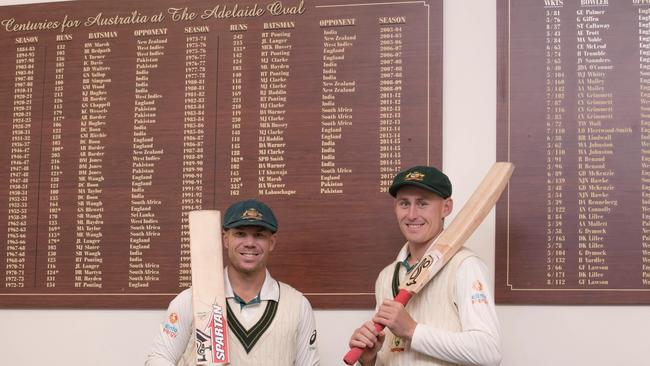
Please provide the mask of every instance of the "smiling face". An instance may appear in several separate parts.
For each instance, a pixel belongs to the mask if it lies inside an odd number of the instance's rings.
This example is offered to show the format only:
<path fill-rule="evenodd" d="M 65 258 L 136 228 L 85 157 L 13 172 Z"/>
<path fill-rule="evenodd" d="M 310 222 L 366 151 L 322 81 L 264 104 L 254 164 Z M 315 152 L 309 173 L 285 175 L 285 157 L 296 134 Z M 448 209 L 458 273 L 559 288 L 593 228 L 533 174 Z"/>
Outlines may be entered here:
<path fill-rule="evenodd" d="M 413 186 L 405 186 L 396 193 L 395 206 L 394 208 L 401 232 L 411 245 L 428 245 L 443 228 L 443 219 L 451 213 L 453 206 L 453 202 L 451 198 L 445 199 L 428 190 Z"/>
<path fill-rule="evenodd" d="M 269 230 L 265 228 L 257 226 L 243 226 L 229 229 L 223 233 L 223 245 L 227 249 L 230 265 L 237 271 L 243 274 L 249 275 L 265 271 L 268 260 L 269 253 L 274 249 L 276 240 L 276 235 Z"/>

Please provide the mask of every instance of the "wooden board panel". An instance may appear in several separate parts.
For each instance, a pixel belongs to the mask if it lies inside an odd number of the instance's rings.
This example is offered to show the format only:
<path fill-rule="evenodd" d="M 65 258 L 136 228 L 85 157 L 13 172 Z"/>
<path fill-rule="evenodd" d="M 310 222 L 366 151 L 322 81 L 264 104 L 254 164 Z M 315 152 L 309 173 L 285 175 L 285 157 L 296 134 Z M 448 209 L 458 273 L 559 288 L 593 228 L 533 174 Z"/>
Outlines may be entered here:
<path fill-rule="evenodd" d="M 499 303 L 566 304 L 649 304 L 650 298 L 650 107 L 650 5 L 643 1 L 503 1 L 498 1 L 498 87 L 499 106 L 498 113 L 499 159 L 512 161 L 518 168 L 511 181 L 507 200 L 497 209 L 497 247 L 496 296 Z"/>
<path fill-rule="evenodd" d="M 386 190 L 394 173 L 407 165 L 441 163 L 442 1 L 373 2 L 325 1 L 212 2 L 167 0 L 142 2 L 88 1 L 2 7 L 0 22 L 0 194 L 0 307 L 162 307 L 191 282 L 187 212 L 196 209 L 224 209 L 235 200 L 258 197 L 275 209 L 280 225 L 279 242 L 269 265 L 274 276 L 305 292 L 316 308 L 372 307 L 374 278 L 402 244 Z"/>

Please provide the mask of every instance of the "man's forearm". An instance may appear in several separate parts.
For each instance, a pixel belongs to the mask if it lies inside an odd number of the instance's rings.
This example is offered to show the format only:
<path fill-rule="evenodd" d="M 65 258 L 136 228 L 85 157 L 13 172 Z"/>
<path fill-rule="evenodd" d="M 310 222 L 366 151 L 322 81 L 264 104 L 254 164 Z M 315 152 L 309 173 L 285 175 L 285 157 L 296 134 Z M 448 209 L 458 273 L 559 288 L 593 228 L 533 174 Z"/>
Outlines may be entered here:
<path fill-rule="evenodd" d="M 497 340 L 489 334 L 481 331 L 473 331 L 453 332 L 445 331 L 422 325 L 418 325 L 411 346 L 414 351 L 420 352 L 445 361 L 466 365 L 495 366 L 499 364 L 501 360 L 500 348 Z"/>

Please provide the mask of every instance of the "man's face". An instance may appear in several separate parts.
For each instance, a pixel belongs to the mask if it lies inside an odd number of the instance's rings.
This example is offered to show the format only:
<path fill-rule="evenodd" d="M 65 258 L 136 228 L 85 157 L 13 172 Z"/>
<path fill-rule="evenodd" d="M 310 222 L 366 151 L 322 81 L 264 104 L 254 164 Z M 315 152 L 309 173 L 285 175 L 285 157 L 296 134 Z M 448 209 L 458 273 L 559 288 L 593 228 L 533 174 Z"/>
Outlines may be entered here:
<path fill-rule="evenodd" d="M 453 206 L 452 198 L 444 199 L 432 192 L 415 186 L 406 186 L 397 191 L 394 208 L 400 229 L 405 238 L 412 244 L 427 244 L 443 229 L 443 219 L 451 213 Z"/>
<path fill-rule="evenodd" d="M 265 270 L 268 260 L 269 253 L 274 249 L 276 239 L 276 235 L 269 230 L 258 226 L 243 226 L 236 228 L 231 228 L 223 233 L 223 243 L 225 248 L 227 248 L 230 265 L 239 272 L 246 274 L 251 274 L 261 270 Z"/>

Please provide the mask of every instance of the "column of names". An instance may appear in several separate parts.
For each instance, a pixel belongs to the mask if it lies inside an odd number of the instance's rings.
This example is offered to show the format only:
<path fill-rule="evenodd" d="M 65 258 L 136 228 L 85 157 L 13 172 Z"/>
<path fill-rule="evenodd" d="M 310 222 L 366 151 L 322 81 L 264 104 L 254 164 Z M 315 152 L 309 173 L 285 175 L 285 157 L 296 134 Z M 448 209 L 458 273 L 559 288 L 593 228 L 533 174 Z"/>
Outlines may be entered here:
<path fill-rule="evenodd" d="M 296 23 L 292 22 L 274 22 L 264 23 L 264 29 L 261 36 L 260 81 L 260 116 L 258 144 L 258 192 L 259 196 L 270 195 L 293 195 L 297 192 L 286 185 L 285 178 L 289 172 L 287 167 L 286 152 L 287 145 L 285 135 L 288 128 L 288 122 L 286 118 L 287 86 L 290 70 L 290 60 L 292 52 L 291 36 Z"/>
<path fill-rule="evenodd" d="M 111 74 L 112 68 L 108 63 L 112 50 L 111 40 L 117 38 L 118 32 L 97 32 L 88 34 L 88 41 L 84 44 L 83 55 L 82 91 L 80 141 L 77 199 L 77 217 L 75 251 L 74 288 L 103 288 L 102 228 L 104 223 L 104 203 L 102 198 L 104 177 L 103 167 L 108 116 L 111 105 L 108 93 L 108 87 L 112 83 Z"/>
<path fill-rule="evenodd" d="M 614 171 L 607 160 L 614 154 L 613 136 L 616 132 L 613 122 L 613 93 L 607 88 L 607 80 L 614 67 L 608 54 L 606 37 L 611 25 L 605 21 L 607 5 L 582 6 L 577 12 L 577 105 L 578 185 L 577 189 L 578 201 L 578 284 L 582 286 L 601 286 L 608 285 L 607 273 L 609 269 L 606 240 L 609 223 L 608 218 L 618 203 L 613 194 L 615 187 L 613 183 Z"/>

